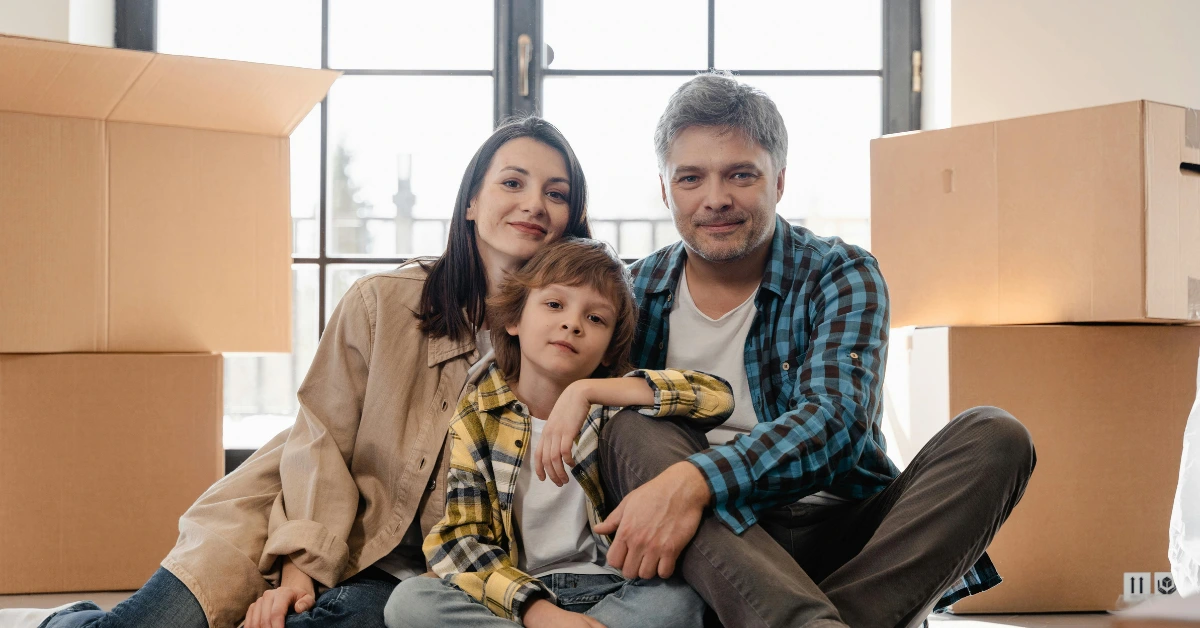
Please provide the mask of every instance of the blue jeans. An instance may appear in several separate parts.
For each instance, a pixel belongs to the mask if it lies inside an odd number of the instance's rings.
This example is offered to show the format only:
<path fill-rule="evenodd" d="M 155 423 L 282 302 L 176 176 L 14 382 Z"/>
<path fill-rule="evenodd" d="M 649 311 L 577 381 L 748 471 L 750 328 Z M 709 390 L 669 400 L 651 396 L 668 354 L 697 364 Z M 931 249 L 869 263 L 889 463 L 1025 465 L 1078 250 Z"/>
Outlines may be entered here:
<path fill-rule="evenodd" d="M 200 605 L 188 588 L 166 569 L 160 568 L 140 590 L 107 613 L 92 602 L 81 602 L 59 612 L 44 621 L 40 628 L 208 628 L 208 622 Z M 288 615 L 285 624 L 288 628 L 307 628 L 320 626 L 331 628 L 383 628 L 383 607 L 398 581 L 388 573 L 369 567 L 363 572 L 318 596 L 315 607 L 303 613 Z"/>
<path fill-rule="evenodd" d="M 593 617 L 608 628 L 651 626 L 655 628 L 701 628 L 705 606 L 699 596 L 681 579 L 626 580 L 618 575 L 552 574 L 539 579 L 556 594 L 561 608 Z M 429 577 L 417 577 L 406 580 L 395 588 L 384 610 L 384 619 L 388 628 L 436 628 L 444 626 L 470 626 L 474 628 L 512 628 L 516 623 L 497 616 L 466 593 L 446 580 Z"/>

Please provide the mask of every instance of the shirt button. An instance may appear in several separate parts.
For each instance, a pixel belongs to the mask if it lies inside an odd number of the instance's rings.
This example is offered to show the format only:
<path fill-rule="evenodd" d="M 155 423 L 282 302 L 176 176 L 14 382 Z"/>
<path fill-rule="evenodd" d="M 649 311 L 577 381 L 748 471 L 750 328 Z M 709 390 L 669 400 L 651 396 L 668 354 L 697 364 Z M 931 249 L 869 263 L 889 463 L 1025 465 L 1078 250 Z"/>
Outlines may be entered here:
<path fill-rule="evenodd" d="M 857 359 L 859 358 L 859 354 L 854 352 L 853 352 L 849 354 L 852 359 Z"/>
<path fill-rule="evenodd" d="M 519 448 L 523 445 L 522 441 L 518 439 L 518 440 L 515 441 L 515 446 Z"/>
<path fill-rule="evenodd" d="M 666 300 L 668 301 L 666 302 L 671 302 L 673 295 L 670 293 L 669 292 Z"/>
<path fill-rule="evenodd" d="M 782 365 L 782 369 L 785 371 L 789 371 L 790 370 L 790 366 L 789 362 L 785 361 Z"/>
<path fill-rule="evenodd" d="M 661 341 L 659 344 L 658 342 L 658 349 L 661 350 L 662 350 L 664 345 Z"/>

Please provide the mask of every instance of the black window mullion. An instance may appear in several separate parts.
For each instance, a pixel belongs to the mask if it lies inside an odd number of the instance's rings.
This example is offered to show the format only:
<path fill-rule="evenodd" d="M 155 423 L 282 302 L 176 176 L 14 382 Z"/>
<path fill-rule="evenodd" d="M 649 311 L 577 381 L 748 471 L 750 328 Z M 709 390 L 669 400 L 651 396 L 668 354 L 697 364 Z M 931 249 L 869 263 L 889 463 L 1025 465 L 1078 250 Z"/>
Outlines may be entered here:
<path fill-rule="evenodd" d="M 496 75 L 497 110 L 497 125 L 501 119 L 516 115 L 540 115 L 543 89 L 542 85 L 545 49 L 542 28 L 542 0 L 498 0 L 498 27 Z M 528 95 L 521 95 L 521 61 L 519 53 L 519 39 L 523 34 L 531 38 L 532 54 L 528 66 Z"/>
<path fill-rule="evenodd" d="M 328 158 L 329 100 L 327 95 L 322 101 L 320 120 L 320 146 L 318 224 L 318 257 L 316 261 L 318 273 L 318 289 L 317 293 L 318 305 L 318 338 L 322 338 L 326 322 L 326 268 L 328 264 L 327 247 L 327 228 Z M 321 68 L 329 69 L 329 18 L 330 0 L 322 0 L 321 55 Z"/>
<path fill-rule="evenodd" d="M 921 94 L 914 86 L 914 54 L 922 50 L 920 0 L 885 0 L 883 4 L 883 63 L 882 134 L 888 134 L 920 129 Z"/>

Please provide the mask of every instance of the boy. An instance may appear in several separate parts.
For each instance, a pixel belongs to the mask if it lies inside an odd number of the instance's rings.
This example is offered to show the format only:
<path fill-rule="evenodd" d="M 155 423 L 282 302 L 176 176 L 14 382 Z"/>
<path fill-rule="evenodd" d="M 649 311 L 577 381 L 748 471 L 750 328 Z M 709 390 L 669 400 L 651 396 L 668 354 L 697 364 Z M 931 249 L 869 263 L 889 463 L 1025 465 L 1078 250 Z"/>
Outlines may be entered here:
<path fill-rule="evenodd" d="M 384 611 L 389 628 L 442 625 L 511 626 L 514 620 L 532 628 L 555 626 L 609 627 L 654 625 L 658 628 L 701 626 L 704 605 L 688 586 L 679 580 L 627 580 L 604 563 L 609 540 L 591 531 L 606 512 L 596 453 L 601 425 L 623 406 L 638 406 L 641 413 L 656 416 L 677 415 L 705 429 L 721 424 L 733 409 L 733 395 L 724 380 L 698 372 L 637 371 L 624 378 L 598 379 L 626 371 L 637 318 L 624 265 L 600 242 L 570 238 L 545 248 L 509 279 L 487 307 L 497 361 L 475 390 L 464 398 L 451 429 L 451 467 L 448 478 L 446 515 L 428 535 L 423 548 L 433 571 L 445 579 L 411 578 L 397 586 Z"/>

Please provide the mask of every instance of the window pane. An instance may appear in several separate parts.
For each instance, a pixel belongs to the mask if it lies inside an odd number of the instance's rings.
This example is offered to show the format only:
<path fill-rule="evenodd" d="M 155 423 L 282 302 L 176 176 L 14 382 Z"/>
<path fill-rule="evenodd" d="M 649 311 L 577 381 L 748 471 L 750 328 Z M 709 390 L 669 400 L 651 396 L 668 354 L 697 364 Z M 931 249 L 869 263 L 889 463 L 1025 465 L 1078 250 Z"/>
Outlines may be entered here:
<path fill-rule="evenodd" d="M 440 0 L 434 3 L 423 0 L 330 0 L 329 49 L 331 67 L 359 69 L 465 69 L 492 70 L 494 63 L 494 0 Z"/>
<path fill-rule="evenodd" d="M 663 203 L 653 140 L 655 126 L 670 96 L 686 79 L 679 77 L 575 77 L 553 76 L 544 80 L 544 110 L 546 118 L 560 128 L 571 143 L 586 173 L 590 197 L 589 216 L 594 221 L 616 221 L 620 240 L 609 240 L 624 258 L 645 254 L 645 238 L 637 234 L 639 229 L 648 230 L 652 251 L 677 239 L 669 212 Z M 610 227 L 595 228 L 597 237 L 608 239 L 615 231 Z M 625 228 L 618 224 L 631 220 L 640 222 L 642 226 Z M 611 98 L 597 98 L 596 94 L 611 94 Z"/>
<path fill-rule="evenodd" d="M 881 80 L 876 77 L 747 77 L 742 80 L 763 90 L 775 101 L 787 126 L 789 142 L 788 163 L 785 191 L 777 211 L 787 219 L 805 218 L 819 235 L 844 235 L 837 231 L 822 231 L 826 228 L 838 229 L 846 228 L 845 234 L 860 237 L 870 213 L 870 177 L 869 142 L 881 134 Z"/>
<path fill-rule="evenodd" d="M 293 424 L 298 408 L 296 393 L 313 360 L 318 340 L 317 320 L 318 292 L 317 266 L 311 264 L 293 265 L 293 352 L 289 354 L 225 354 L 224 379 L 224 445 L 226 449 L 257 449 L 281 430 Z"/>
<path fill-rule="evenodd" d="M 881 0 L 860 0 L 833 2 L 826 0 L 715 0 L 715 67 L 733 70 L 766 69 L 829 69 L 834 70 L 857 69 L 878 70 L 882 69 L 882 17 Z"/>
<path fill-rule="evenodd" d="M 207 0 L 201 3 L 194 0 L 157 0 L 157 47 L 159 52 L 316 68 L 321 66 L 321 0 Z"/>
<path fill-rule="evenodd" d="M 339 79 L 329 93 L 328 183 L 328 250 L 332 255 L 407 256 L 417 251 L 434 252 L 428 242 L 418 241 L 417 234 L 426 233 L 413 224 L 422 220 L 450 218 L 460 180 L 472 155 L 492 131 L 493 105 L 493 80 L 489 77 L 402 77 L 352 76 Z"/>
<path fill-rule="evenodd" d="M 293 223 L 293 255 L 299 257 L 316 257 L 318 253 L 319 232 L 318 222 L 320 187 L 320 125 L 321 105 L 318 104 L 293 132 L 290 140 L 291 212 Z"/>
<path fill-rule="evenodd" d="M 401 264 L 331 264 L 326 269 L 326 322 L 329 321 L 335 308 L 355 281 L 368 274 L 395 270 Z"/>
<path fill-rule="evenodd" d="M 647 2 L 643 0 L 609 0 L 605 2 L 580 2 L 576 0 L 545 0 L 543 16 L 545 42 L 553 49 L 554 57 L 548 67 L 555 69 L 702 69 L 707 67 L 707 35 L 708 9 L 706 0 L 674 0 L 670 2 Z"/>

